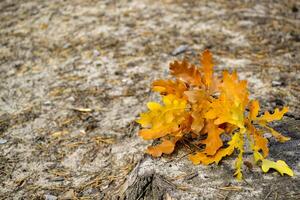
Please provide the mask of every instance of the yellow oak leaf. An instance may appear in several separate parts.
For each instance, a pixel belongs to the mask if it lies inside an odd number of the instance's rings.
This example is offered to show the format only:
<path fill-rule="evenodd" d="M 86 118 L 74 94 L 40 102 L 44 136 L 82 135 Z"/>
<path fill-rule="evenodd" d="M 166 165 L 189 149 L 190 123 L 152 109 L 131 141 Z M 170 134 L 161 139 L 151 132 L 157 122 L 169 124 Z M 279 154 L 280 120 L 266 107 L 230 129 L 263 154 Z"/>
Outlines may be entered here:
<path fill-rule="evenodd" d="M 244 122 L 244 109 L 239 105 L 234 104 L 233 102 L 224 95 L 220 95 L 219 99 L 214 99 L 211 104 L 210 106 L 210 110 L 206 113 L 205 114 L 205 118 L 208 119 L 212 119 L 216 125 L 219 125 L 224 123 L 228 123 L 234 125 L 235 125 L 240 128 L 243 132 L 245 131 Z"/>
<path fill-rule="evenodd" d="M 263 172 L 268 172 L 270 168 L 272 168 L 279 172 L 282 176 L 285 174 L 290 175 L 288 176 L 293 176 L 294 174 L 292 170 L 290 168 L 284 161 L 280 160 L 279 160 L 276 162 L 265 159 L 262 160 L 262 165 L 261 167 Z"/>
<path fill-rule="evenodd" d="M 259 161 L 263 160 L 264 158 L 258 151 L 254 150 L 253 155 L 255 163 L 257 163 Z"/>
<path fill-rule="evenodd" d="M 261 126 L 267 129 L 271 132 L 272 136 L 274 136 L 276 140 L 278 140 L 279 142 L 283 142 L 282 143 L 290 140 L 290 137 L 287 137 L 282 135 L 278 132 L 272 128 L 263 124 L 260 124 Z"/>
<path fill-rule="evenodd" d="M 261 165 L 262 171 L 266 173 L 268 172 L 270 168 L 272 168 L 279 172 L 282 176 L 285 174 L 290 175 L 288 176 L 293 176 L 294 174 L 292 170 L 284 161 L 280 160 L 279 160 L 276 162 L 266 159 L 264 159 L 264 158 L 258 151 L 254 150 L 254 159 L 256 163 L 259 161 L 261 161 Z"/>
<path fill-rule="evenodd" d="M 170 73 L 176 77 L 177 78 L 191 85 L 192 86 L 198 86 L 202 85 L 201 76 L 199 69 L 194 65 L 192 65 L 185 60 L 181 61 L 176 61 L 172 63 L 170 63 Z"/>
<path fill-rule="evenodd" d="M 278 120 L 281 120 L 282 119 L 284 114 L 288 112 L 288 108 L 286 107 L 282 107 L 284 108 L 280 111 L 277 107 L 275 110 L 273 114 L 270 114 L 267 110 L 262 116 L 258 118 L 258 120 L 263 121 L 270 122 Z"/>
<path fill-rule="evenodd" d="M 173 94 L 179 98 L 185 98 L 184 92 L 187 90 L 187 87 L 185 83 L 179 80 L 174 81 L 172 80 L 157 80 L 152 83 L 152 87 L 153 91 L 158 92 L 163 95 Z"/>
<path fill-rule="evenodd" d="M 213 99 L 210 106 L 210 110 L 205 114 L 205 118 L 210 119 L 214 119 L 215 124 L 217 125 L 225 123 L 229 123 L 236 126 L 240 128 L 242 132 L 245 132 L 246 130 L 244 126 L 244 115 L 245 109 L 249 101 L 248 97 L 247 82 L 245 81 L 239 81 L 236 72 L 229 74 L 226 70 L 223 74 L 223 82 L 221 86 L 221 93 L 219 98 Z"/>
<path fill-rule="evenodd" d="M 242 178 L 242 167 L 243 161 L 244 145 L 244 141 L 242 137 L 244 136 L 240 133 L 236 133 L 239 137 L 239 141 L 235 147 L 239 149 L 239 153 L 237 158 L 236 159 L 235 164 L 236 170 L 234 174 L 238 180 L 241 180 Z"/>
<path fill-rule="evenodd" d="M 267 127 L 267 122 L 275 121 L 277 120 L 281 120 L 283 116 L 287 111 L 288 113 L 288 109 L 289 108 L 285 107 L 280 111 L 277 107 L 272 115 L 268 112 L 264 112 L 266 113 L 260 117 L 257 117 L 260 107 L 258 101 L 254 100 L 253 102 L 252 100 L 249 107 L 250 111 L 248 118 L 251 120 L 249 121 L 253 121 L 257 123 L 264 128 L 270 131 L 271 133 L 278 141 L 283 142 L 290 140 L 291 139 L 280 134 L 280 133 L 268 126 Z M 250 126 L 250 128 L 256 138 L 254 139 L 259 139 L 255 133 L 257 131 L 253 130 L 255 131 L 252 130 L 255 129 Z M 259 143 L 260 141 L 260 144 L 265 146 L 266 145 L 262 143 L 268 143 L 261 138 L 260 137 Z M 264 147 L 264 155 L 265 156 L 266 151 L 267 147 Z M 249 125 L 251 124 L 249 123 L 248 123 Z"/>
<path fill-rule="evenodd" d="M 147 129 L 142 129 L 138 134 L 146 140 L 155 139 L 162 137 L 173 132 L 178 131 L 181 123 L 185 121 L 185 120 L 188 115 L 185 109 L 186 109 L 187 101 L 179 98 L 172 94 L 163 97 L 163 101 L 164 105 L 154 102 L 150 102 L 147 104 L 149 111 L 140 115 L 140 119 L 136 120 L 142 127 Z"/>

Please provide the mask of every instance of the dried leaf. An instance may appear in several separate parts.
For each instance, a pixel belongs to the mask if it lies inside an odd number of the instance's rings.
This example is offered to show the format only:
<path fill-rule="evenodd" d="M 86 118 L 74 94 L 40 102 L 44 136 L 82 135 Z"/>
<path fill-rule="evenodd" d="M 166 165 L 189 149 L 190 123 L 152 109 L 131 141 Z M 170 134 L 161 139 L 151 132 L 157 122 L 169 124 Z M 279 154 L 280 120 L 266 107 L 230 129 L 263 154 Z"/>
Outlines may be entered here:
<path fill-rule="evenodd" d="M 263 172 L 268 172 L 270 168 L 272 168 L 276 170 L 283 176 L 285 174 L 290 175 L 288 176 L 293 176 L 294 174 L 293 172 L 285 162 L 281 160 L 279 160 L 276 162 L 265 159 L 262 160 L 262 165 L 261 167 Z"/>
<path fill-rule="evenodd" d="M 224 95 L 221 95 L 219 99 L 214 99 L 211 104 L 210 106 L 210 110 L 206 113 L 205 114 L 205 118 L 208 119 L 214 120 L 214 124 L 219 125 L 224 123 L 228 123 L 234 125 L 235 125 L 245 131 L 244 122 L 244 109 L 238 105 L 238 106 L 235 104 L 229 99 Z"/>
<path fill-rule="evenodd" d="M 256 100 L 254 100 L 250 102 L 250 107 L 249 105 L 250 112 L 250 116 L 249 114 L 250 120 L 255 120 L 257 119 L 257 115 L 258 115 L 260 109 L 259 102 Z"/>
<path fill-rule="evenodd" d="M 184 93 L 187 89 L 186 84 L 183 82 L 179 80 L 174 81 L 172 80 L 158 80 L 153 82 L 152 87 L 153 91 L 158 92 L 162 95 L 164 95 L 173 94 L 179 98 L 183 98 L 185 97 Z"/>
<path fill-rule="evenodd" d="M 157 145 L 148 147 L 147 152 L 149 154 L 155 157 L 159 157 L 163 154 L 161 153 L 170 154 L 174 151 L 175 146 L 175 142 L 168 140 L 164 140 L 163 142 Z"/>
<path fill-rule="evenodd" d="M 205 50 L 202 54 L 201 58 L 200 58 L 202 66 L 202 69 L 204 73 L 204 82 L 208 88 L 209 87 L 210 87 L 212 83 L 213 79 L 213 67 L 214 65 L 212 60 L 212 56 L 209 50 Z"/>
<path fill-rule="evenodd" d="M 268 129 L 275 138 L 277 140 L 280 142 L 282 142 L 282 143 L 290 140 L 290 138 L 282 135 L 278 132 L 272 128 L 268 126 L 264 125 L 261 125 L 265 128 Z"/>
<path fill-rule="evenodd" d="M 244 146 L 243 135 L 240 133 L 236 133 L 239 137 L 239 141 L 236 146 L 239 150 L 239 153 L 237 158 L 236 159 L 235 164 L 236 170 L 234 174 L 238 180 L 241 180 L 242 178 L 242 168 L 243 160 Z"/>
<path fill-rule="evenodd" d="M 176 61 L 172 63 L 170 63 L 170 70 L 171 74 L 175 76 L 177 78 L 191 85 L 192 86 L 199 86 L 202 84 L 201 79 L 201 75 L 199 69 L 195 66 L 190 64 L 185 60 L 181 61 L 183 62 Z"/>
<path fill-rule="evenodd" d="M 81 112 L 92 112 L 93 110 L 89 108 L 72 108 L 73 110 Z"/>
<path fill-rule="evenodd" d="M 280 111 L 277 107 L 275 110 L 273 114 L 270 114 L 267 110 L 259 119 L 260 121 L 264 121 L 269 122 L 280 120 L 282 119 L 284 114 L 288 112 L 288 108 L 286 107 L 282 107 L 284 108 Z"/>
<path fill-rule="evenodd" d="M 221 90 L 222 94 L 226 96 L 226 98 L 231 99 L 234 104 L 238 107 L 241 107 L 242 110 L 244 110 L 249 101 L 248 97 L 249 95 L 247 87 L 247 81 L 243 80 L 244 81 L 239 81 L 238 78 L 236 71 L 231 74 L 228 73 L 228 71 L 224 71 L 223 74 L 223 82 L 221 86 Z"/>
<path fill-rule="evenodd" d="M 251 134 L 253 138 L 252 144 L 252 148 L 254 151 L 258 151 L 262 150 L 264 158 L 268 156 L 269 152 L 268 145 L 268 141 L 267 139 L 263 137 L 262 133 L 255 128 L 251 123 L 247 123 L 248 130 Z"/>
<path fill-rule="evenodd" d="M 221 137 L 220 139 L 220 135 L 224 132 L 224 130 L 219 128 L 211 121 L 207 124 L 206 128 L 207 132 L 207 138 L 201 142 L 206 145 L 204 153 L 205 153 L 208 155 L 214 155 L 219 148 L 223 146 L 223 143 Z"/>
<path fill-rule="evenodd" d="M 269 153 L 268 142 L 268 140 L 261 135 L 262 134 L 257 132 L 255 133 L 254 133 L 255 149 L 256 147 L 258 151 L 261 150 L 262 150 L 263 154 L 263 157 L 267 157 Z"/>
<path fill-rule="evenodd" d="M 157 146 L 148 147 L 147 153 L 155 157 L 160 157 L 163 153 L 168 154 L 173 152 L 177 141 L 184 139 L 185 144 L 202 145 L 204 149 L 188 157 L 195 164 L 201 163 L 206 165 L 214 163 L 218 164 L 224 157 L 233 154 L 235 149 L 239 151 L 235 164 L 236 169 L 234 174 L 237 179 L 242 179 L 242 174 L 243 158 L 245 139 L 249 140 L 250 144 L 256 164 L 263 163 L 263 170 L 266 171 L 270 168 L 274 168 L 282 173 L 293 174 L 291 170 L 283 161 L 273 162 L 264 159 L 269 155 L 268 140 L 263 137 L 263 130 L 268 130 L 275 138 L 282 143 L 290 139 L 282 135 L 267 125 L 267 123 L 276 120 L 280 120 L 288 110 L 285 106 L 281 111 L 277 107 L 273 115 L 266 111 L 261 117 L 258 117 L 260 109 L 259 102 L 255 100 L 249 101 L 249 94 L 247 86 L 247 81 L 239 80 L 236 72 L 230 73 L 224 70 L 222 79 L 214 76 L 213 68 L 212 55 L 207 49 L 200 58 L 201 64 L 199 68 L 191 64 L 186 60 L 180 61 L 176 61 L 170 64 L 170 72 L 177 79 L 173 80 L 159 80 L 152 83 L 153 91 L 159 92 L 163 99 L 163 105 L 152 101 L 147 104 L 149 111 L 140 115 L 140 119 L 136 121 L 141 124 L 142 128 L 138 134 L 145 140 L 156 139 L 160 142 Z M 231 137 L 231 140 L 227 143 L 223 140 L 227 137 Z M 249 113 L 245 110 L 249 107 Z"/>
<path fill-rule="evenodd" d="M 186 91 L 185 94 L 188 98 L 188 101 L 192 103 L 192 108 L 191 115 L 193 119 L 192 126 L 191 124 L 191 128 L 195 133 L 199 133 L 204 127 L 205 120 L 204 115 L 207 111 L 209 107 L 209 100 L 208 102 L 209 97 L 206 93 L 200 90 L 195 90 L 191 91 Z"/>
<path fill-rule="evenodd" d="M 182 123 L 186 118 L 186 113 L 185 109 L 187 104 L 186 100 L 177 98 L 175 95 L 171 94 L 163 97 L 163 101 L 164 105 L 160 105 L 159 103 L 153 102 L 149 102 L 147 105 L 150 111 L 141 114 L 140 119 L 136 121 L 141 124 L 143 128 L 148 127 L 150 129 L 142 129 L 139 134 L 141 136 L 146 140 L 155 139 L 162 137 L 172 132 L 178 131 L 180 123 Z"/>
<path fill-rule="evenodd" d="M 61 131 L 58 131 L 51 134 L 52 137 L 57 138 L 61 137 L 65 135 L 69 134 L 69 131 L 65 130 Z"/>
<path fill-rule="evenodd" d="M 240 142 L 240 138 L 238 134 L 234 134 L 232 138 L 228 143 L 229 146 L 228 147 L 219 149 L 215 155 L 211 156 L 207 156 L 205 153 L 201 152 L 197 152 L 197 153 L 193 155 L 189 155 L 189 159 L 195 164 L 199 164 L 201 163 L 207 165 L 211 164 L 215 162 L 217 165 L 221 160 L 222 158 L 228 155 L 231 155 L 236 147 L 237 147 L 239 142 Z"/>

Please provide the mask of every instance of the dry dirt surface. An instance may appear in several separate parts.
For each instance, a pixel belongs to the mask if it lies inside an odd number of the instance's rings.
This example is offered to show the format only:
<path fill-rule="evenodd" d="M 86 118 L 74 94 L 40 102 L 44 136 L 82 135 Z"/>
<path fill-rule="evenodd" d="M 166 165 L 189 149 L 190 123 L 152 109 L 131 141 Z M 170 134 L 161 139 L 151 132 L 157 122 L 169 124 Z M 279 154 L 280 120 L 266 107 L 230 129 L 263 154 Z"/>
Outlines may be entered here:
<path fill-rule="evenodd" d="M 199 1 L 153 0 L 98 0 L 31 0 L 1 0 L 0 5 L 0 199 L 160 199 L 300 199 L 300 109 L 299 105 L 300 93 L 300 6 L 299 1 L 232 1 L 220 0 L 216 1 L 204 0 Z M 248 168 L 244 166 L 244 181 L 237 182 L 233 176 L 233 158 L 227 158 L 220 165 L 202 166 L 194 166 L 185 156 L 190 152 L 181 145 L 174 154 L 156 159 L 144 154 L 144 150 L 151 142 L 141 140 L 137 134 L 139 127 L 135 122 L 139 113 L 146 110 L 145 103 L 158 97 L 150 91 L 150 84 L 153 80 L 168 76 L 168 63 L 175 59 L 181 59 L 185 56 L 197 62 L 198 53 L 208 48 L 213 52 L 218 74 L 225 68 L 238 71 L 240 78 L 247 79 L 252 96 L 259 99 L 264 110 L 268 110 L 285 105 L 289 106 L 290 111 L 283 121 L 273 124 L 274 128 L 293 139 L 283 145 L 270 141 L 270 159 L 284 159 L 294 171 L 295 177 L 280 176 L 276 171 L 264 175 L 258 167 Z"/>

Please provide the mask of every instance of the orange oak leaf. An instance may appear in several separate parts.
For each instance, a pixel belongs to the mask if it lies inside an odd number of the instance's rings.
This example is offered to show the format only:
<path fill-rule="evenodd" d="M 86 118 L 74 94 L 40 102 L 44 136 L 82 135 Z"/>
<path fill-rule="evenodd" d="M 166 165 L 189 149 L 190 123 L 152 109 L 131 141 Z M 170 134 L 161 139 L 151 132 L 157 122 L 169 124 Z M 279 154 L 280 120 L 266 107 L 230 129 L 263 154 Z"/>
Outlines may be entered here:
<path fill-rule="evenodd" d="M 233 103 L 237 106 L 239 106 L 244 110 L 247 105 L 249 101 L 248 97 L 249 95 L 247 87 L 247 81 L 239 81 L 238 78 L 237 73 L 236 71 L 231 74 L 228 73 L 228 71 L 224 71 L 223 74 L 223 82 L 221 86 L 221 90 L 222 94 L 226 96 L 226 98 L 231 99 Z"/>
<path fill-rule="evenodd" d="M 240 128 L 244 133 L 246 130 L 244 126 L 244 115 L 245 109 L 249 101 L 248 98 L 247 82 L 238 80 L 236 72 L 229 74 L 226 70 L 223 74 L 223 82 L 221 86 L 221 93 L 219 98 L 213 100 L 211 104 L 210 109 L 204 116 L 208 119 L 214 119 L 215 124 L 217 125 L 225 123 L 229 123 L 235 125 Z"/>
<path fill-rule="evenodd" d="M 191 85 L 192 86 L 198 86 L 202 85 L 201 76 L 199 69 L 194 65 L 192 65 L 185 60 L 181 61 L 176 61 L 172 63 L 170 63 L 170 73 L 176 77 L 177 78 Z"/>
<path fill-rule="evenodd" d="M 258 115 L 260 109 L 259 102 L 256 100 L 252 100 L 250 103 L 249 110 L 250 108 L 250 115 L 249 113 L 250 120 L 255 120 L 257 119 L 257 115 Z"/>
<path fill-rule="evenodd" d="M 185 98 L 184 92 L 188 89 L 185 83 L 179 80 L 174 81 L 172 80 L 157 80 L 152 83 L 152 87 L 153 91 L 158 92 L 162 95 L 174 94 L 176 97 L 181 98 Z"/>
<path fill-rule="evenodd" d="M 207 138 L 201 142 L 206 145 L 205 148 L 204 153 L 206 153 L 208 155 L 214 155 L 219 148 L 223 146 L 223 142 L 220 136 L 224 131 L 225 130 L 221 129 L 212 122 L 214 121 L 209 120 L 205 128 L 205 132 L 207 132 Z"/>
<path fill-rule="evenodd" d="M 204 115 L 207 111 L 209 108 L 209 95 L 207 95 L 204 91 L 200 90 L 195 90 L 191 91 L 186 91 L 185 94 L 188 98 L 188 101 L 192 103 L 192 106 L 191 115 L 193 119 L 192 123 L 191 128 L 195 133 L 199 133 L 204 127 L 205 120 Z"/>
<path fill-rule="evenodd" d="M 176 142 L 168 140 L 163 140 L 160 144 L 153 146 L 148 147 L 147 152 L 149 154 L 155 157 L 160 157 L 163 153 L 166 154 L 170 154 L 174 151 L 175 145 Z"/>
<path fill-rule="evenodd" d="M 223 157 L 227 156 L 232 154 L 234 150 L 238 145 L 241 139 L 239 135 L 240 134 L 234 134 L 231 139 L 228 143 L 229 146 L 225 148 L 222 148 L 217 151 L 215 155 L 211 156 L 209 156 L 202 152 L 198 152 L 195 154 L 193 154 L 189 155 L 189 159 L 195 164 L 199 164 L 201 163 L 207 165 L 211 164 L 215 162 L 217 164 L 220 162 Z"/>
<path fill-rule="evenodd" d="M 203 72 L 204 72 L 204 77 L 203 77 L 205 85 L 209 88 L 212 83 L 213 79 L 213 69 L 214 65 L 212 60 L 212 56 L 209 50 L 205 50 L 200 58 L 201 63 Z"/>
<path fill-rule="evenodd" d="M 252 136 L 253 140 L 254 141 L 249 141 L 252 142 L 252 147 L 254 151 L 258 151 L 262 150 L 264 158 L 268 156 L 269 152 L 268 144 L 268 140 L 267 139 L 263 137 L 262 133 L 255 128 L 254 125 L 252 125 L 248 120 L 247 125 L 249 133 L 250 131 L 250 136 L 248 137 Z"/>

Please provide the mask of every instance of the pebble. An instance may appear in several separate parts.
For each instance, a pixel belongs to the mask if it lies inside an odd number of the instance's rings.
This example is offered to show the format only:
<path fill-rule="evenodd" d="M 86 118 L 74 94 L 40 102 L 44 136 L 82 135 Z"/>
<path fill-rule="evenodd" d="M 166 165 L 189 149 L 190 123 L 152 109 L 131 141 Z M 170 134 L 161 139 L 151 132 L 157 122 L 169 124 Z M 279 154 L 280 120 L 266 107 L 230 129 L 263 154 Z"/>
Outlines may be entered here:
<path fill-rule="evenodd" d="M 98 50 L 94 50 L 93 53 L 94 57 L 96 57 L 100 56 L 100 52 Z"/>
<path fill-rule="evenodd" d="M 57 200 L 58 198 L 56 196 L 52 195 L 44 195 L 45 199 L 46 200 Z"/>
<path fill-rule="evenodd" d="M 283 84 L 279 81 L 272 81 L 272 85 L 273 87 L 280 86 Z"/>
<path fill-rule="evenodd" d="M 70 190 L 61 195 L 60 198 L 62 200 L 70 200 L 75 199 L 75 194 L 73 189 Z"/>
<path fill-rule="evenodd" d="M 50 101 L 45 101 L 44 104 L 45 105 L 47 106 L 52 104 L 52 102 Z"/>
<path fill-rule="evenodd" d="M 179 47 L 174 50 L 171 54 L 172 56 L 176 56 L 180 54 L 185 52 L 185 50 L 186 52 L 189 46 L 187 45 L 180 45 Z"/>
<path fill-rule="evenodd" d="M 0 144 L 4 144 L 8 141 L 7 140 L 3 139 L 0 139 Z"/>

